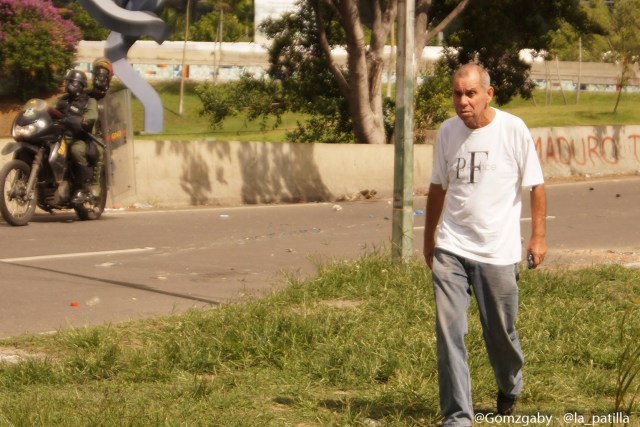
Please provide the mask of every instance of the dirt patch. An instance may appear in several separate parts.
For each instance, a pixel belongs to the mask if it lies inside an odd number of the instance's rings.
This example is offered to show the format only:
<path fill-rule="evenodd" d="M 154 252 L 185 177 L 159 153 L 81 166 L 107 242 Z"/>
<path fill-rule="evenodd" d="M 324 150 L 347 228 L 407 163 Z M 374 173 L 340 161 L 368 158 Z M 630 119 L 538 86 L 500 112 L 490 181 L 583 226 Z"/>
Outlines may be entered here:
<path fill-rule="evenodd" d="M 545 258 L 544 263 L 539 267 L 542 269 L 551 269 L 568 268 L 575 269 L 605 265 L 622 265 L 627 267 L 640 269 L 640 248 L 602 249 L 560 249 L 550 248 Z"/>
<path fill-rule="evenodd" d="M 0 364 L 15 364 L 23 362 L 30 359 L 44 359 L 46 356 L 43 354 L 35 353 L 37 354 L 27 352 L 27 351 L 15 348 L 0 348 Z"/>
<path fill-rule="evenodd" d="M 354 308 L 362 304 L 362 301 L 350 300 L 335 299 L 333 300 L 325 300 L 320 302 L 320 304 L 329 307 L 343 309 Z"/>

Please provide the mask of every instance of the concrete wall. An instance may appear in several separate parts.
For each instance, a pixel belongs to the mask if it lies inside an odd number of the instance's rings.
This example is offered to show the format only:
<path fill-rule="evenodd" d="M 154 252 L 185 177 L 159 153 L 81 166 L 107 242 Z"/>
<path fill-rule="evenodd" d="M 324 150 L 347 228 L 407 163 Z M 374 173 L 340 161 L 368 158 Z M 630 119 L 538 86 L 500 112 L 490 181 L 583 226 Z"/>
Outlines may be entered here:
<path fill-rule="evenodd" d="M 227 205 L 295 202 L 334 201 L 363 198 L 361 193 L 376 192 L 378 197 L 392 197 L 393 191 L 394 146 L 390 145 L 297 144 L 249 142 L 193 141 L 163 141 L 135 140 L 134 145 L 135 159 L 136 193 L 114 201 L 124 206 L 135 203 L 157 206 Z M 622 126 L 535 128 L 531 130 L 547 179 L 575 176 L 589 176 L 640 173 L 640 126 Z M 433 159 L 433 146 L 429 144 L 414 145 L 414 188 L 417 194 L 424 194 L 429 184 Z M 0 165 L 9 159 L 1 157 Z"/>
<path fill-rule="evenodd" d="M 162 141 L 135 141 L 137 195 L 140 201 L 154 205 L 200 205 L 205 204 L 228 205 L 295 202 L 335 201 L 360 198 L 374 190 L 379 197 L 391 197 L 393 192 L 394 147 L 390 145 L 372 146 L 337 144 L 301 144 L 246 142 Z M 429 185 L 432 161 L 433 145 L 416 145 L 414 151 L 414 188 L 419 192 L 424 192 Z"/>

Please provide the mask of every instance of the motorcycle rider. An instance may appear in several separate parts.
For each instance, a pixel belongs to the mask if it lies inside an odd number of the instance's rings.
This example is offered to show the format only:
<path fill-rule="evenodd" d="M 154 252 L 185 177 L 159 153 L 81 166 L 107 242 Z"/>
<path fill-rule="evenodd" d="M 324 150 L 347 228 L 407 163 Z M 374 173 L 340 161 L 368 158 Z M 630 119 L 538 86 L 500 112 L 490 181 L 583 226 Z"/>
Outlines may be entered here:
<path fill-rule="evenodd" d="M 111 62 L 105 58 L 99 58 L 94 61 L 92 65 L 92 87 L 89 96 L 97 101 L 99 115 L 95 128 L 95 135 L 104 142 L 103 128 L 99 118 L 102 116 L 104 106 L 102 101 L 109 91 L 111 80 L 113 76 L 113 68 Z M 100 178 L 104 165 L 104 149 L 93 142 L 88 151 L 88 159 L 90 164 L 93 165 L 93 178 L 90 186 L 92 195 L 97 198 L 100 194 Z"/>
<path fill-rule="evenodd" d="M 113 67 L 110 61 L 105 58 L 99 58 L 94 61 L 92 65 L 92 74 L 93 78 L 92 83 L 92 89 L 89 95 L 98 101 L 105 97 L 110 87 L 110 83 L 113 76 Z"/>
<path fill-rule="evenodd" d="M 65 94 L 56 102 L 56 107 L 64 116 L 63 120 L 73 137 L 70 147 L 71 156 L 75 167 L 75 179 L 79 189 L 70 201 L 76 204 L 81 204 L 91 199 L 90 185 L 93 178 L 93 169 L 89 164 L 87 157 L 87 144 L 95 145 L 90 140 L 87 142 L 85 133 L 91 133 L 98 118 L 98 112 L 97 101 L 86 93 L 87 81 L 86 75 L 82 70 L 69 70 L 65 78 Z"/>

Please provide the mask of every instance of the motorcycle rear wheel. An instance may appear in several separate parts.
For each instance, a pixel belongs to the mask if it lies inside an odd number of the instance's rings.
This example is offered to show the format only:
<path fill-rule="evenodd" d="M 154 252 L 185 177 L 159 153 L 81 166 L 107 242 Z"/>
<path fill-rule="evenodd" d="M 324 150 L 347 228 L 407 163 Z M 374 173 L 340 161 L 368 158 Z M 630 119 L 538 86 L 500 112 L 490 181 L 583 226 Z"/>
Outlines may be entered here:
<path fill-rule="evenodd" d="M 80 220 L 96 220 L 100 218 L 105 208 L 107 197 L 106 175 L 103 169 L 100 179 L 100 194 L 97 198 L 93 198 L 92 200 L 79 205 L 74 206 L 74 209 L 77 215 Z"/>
<path fill-rule="evenodd" d="M 34 190 L 29 196 L 27 193 L 27 187 L 31 169 L 29 165 L 23 161 L 14 159 L 8 162 L 0 171 L 0 189 L 2 192 L 0 199 L 0 212 L 4 220 L 12 226 L 23 226 L 28 224 L 34 214 L 37 203 L 37 195 Z"/>

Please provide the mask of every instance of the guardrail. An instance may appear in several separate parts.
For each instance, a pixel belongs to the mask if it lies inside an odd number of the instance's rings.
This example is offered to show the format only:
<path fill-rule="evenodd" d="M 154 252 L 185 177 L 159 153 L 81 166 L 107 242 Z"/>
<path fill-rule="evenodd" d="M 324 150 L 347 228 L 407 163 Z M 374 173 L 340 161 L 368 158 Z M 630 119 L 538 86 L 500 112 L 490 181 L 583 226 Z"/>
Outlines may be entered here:
<path fill-rule="evenodd" d="M 258 43 L 228 43 L 167 41 L 159 45 L 154 41 L 136 41 L 128 53 L 128 61 L 132 64 L 147 78 L 157 78 L 168 79 L 181 77 L 183 52 L 188 70 L 188 77 L 195 80 L 210 79 L 216 69 L 221 80 L 234 78 L 242 72 L 247 71 L 256 74 L 264 73 L 268 65 L 267 49 Z M 546 62 L 530 59 L 523 50 L 523 58 L 532 63 L 531 78 L 539 82 L 548 81 L 558 85 L 561 81 L 563 86 L 577 85 L 579 81 L 585 90 L 587 85 L 607 85 L 615 87 L 618 83 L 620 71 L 619 66 L 610 63 L 550 61 Z M 81 41 L 77 50 L 76 62 L 87 65 L 104 52 L 104 41 Z M 440 57 L 443 48 L 436 46 L 427 46 L 421 59 L 426 62 L 433 62 Z M 347 54 L 345 49 L 335 49 L 334 53 L 337 61 L 342 64 L 346 63 Z M 640 86 L 640 80 L 632 77 L 629 86 Z M 388 45 L 385 50 L 386 59 L 391 55 L 391 49 Z M 387 75 L 386 70 L 382 77 L 386 79 Z"/>

